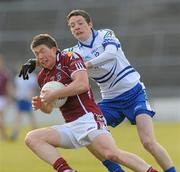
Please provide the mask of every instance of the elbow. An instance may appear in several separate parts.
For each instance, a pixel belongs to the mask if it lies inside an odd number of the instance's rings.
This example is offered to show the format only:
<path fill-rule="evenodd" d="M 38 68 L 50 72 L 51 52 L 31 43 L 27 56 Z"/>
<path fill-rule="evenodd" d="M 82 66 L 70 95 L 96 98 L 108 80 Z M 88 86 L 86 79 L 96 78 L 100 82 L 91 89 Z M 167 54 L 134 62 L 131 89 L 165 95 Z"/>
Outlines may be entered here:
<path fill-rule="evenodd" d="M 84 91 L 89 91 L 90 87 L 88 83 L 84 88 Z"/>

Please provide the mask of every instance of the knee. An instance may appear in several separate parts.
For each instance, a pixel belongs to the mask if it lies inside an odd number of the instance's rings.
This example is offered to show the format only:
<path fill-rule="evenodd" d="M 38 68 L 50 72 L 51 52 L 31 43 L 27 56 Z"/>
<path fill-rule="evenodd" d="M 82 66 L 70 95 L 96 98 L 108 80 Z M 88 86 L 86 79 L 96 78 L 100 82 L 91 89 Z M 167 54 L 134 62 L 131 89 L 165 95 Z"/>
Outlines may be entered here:
<path fill-rule="evenodd" d="M 28 132 L 25 138 L 25 140 L 24 140 L 26 145 L 31 148 L 38 144 L 39 140 L 38 142 L 38 138 L 35 132 L 36 131 L 31 131 L 29 132 Z"/>
<path fill-rule="evenodd" d="M 105 152 L 105 159 L 115 162 L 119 163 L 123 165 L 124 163 L 123 158 L 120 158 L 122 157 L 118 155 L 118 151 L 116 152 L 110 151 L 112 150 L 108 150 L 106 151 Z"/>
<path fill-rule="evenodd" d="M 116 158 L 116 154 L 111 151 L 106 151 L 105 154 L 105 158 L 112 161 L 116 161 L 117 157 Z"/>
<path fill-rule="evenodd" d="M 148 138 L 149 139 L 144 139 L 142 142 L 143 146 L 146 150 L 151 151 L 156 147 L 156 141 L 152 139 Z"/>

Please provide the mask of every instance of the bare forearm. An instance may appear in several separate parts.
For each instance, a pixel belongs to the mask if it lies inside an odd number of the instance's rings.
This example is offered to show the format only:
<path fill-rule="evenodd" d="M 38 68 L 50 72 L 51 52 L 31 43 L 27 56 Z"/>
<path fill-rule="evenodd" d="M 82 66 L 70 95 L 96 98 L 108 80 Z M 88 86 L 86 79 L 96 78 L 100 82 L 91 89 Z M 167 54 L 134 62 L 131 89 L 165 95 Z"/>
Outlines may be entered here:
<path fill-rule="evenodd" d="M 63 97 L 67 97 L 81 94 L 86 92 L 89 91 L 89 82 L 87 72 L 81 71 L 78 72 L 71 77 L 74 77 L 74 79 L 69 85 L 62 89 L 58 90 L 55 92 L 54 93 L 54 97 L 56 98 Z"/>

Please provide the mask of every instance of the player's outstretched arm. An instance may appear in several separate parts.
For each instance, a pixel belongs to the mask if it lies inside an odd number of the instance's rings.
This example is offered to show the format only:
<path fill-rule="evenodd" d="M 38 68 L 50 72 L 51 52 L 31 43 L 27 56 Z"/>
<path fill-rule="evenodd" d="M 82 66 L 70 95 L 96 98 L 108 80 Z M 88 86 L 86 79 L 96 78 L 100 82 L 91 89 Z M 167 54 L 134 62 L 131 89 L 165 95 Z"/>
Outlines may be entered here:
<path fill-rule="evenodd" d="M 34 59 L 30 58 L 32 59 L 28 59 L 28 61 L 22 65 L 19 73 L 19 77 L 23 77 L 24 80 L 28 80 L 29 79 L 29 75 L 28 74 L 33 72 L 35 70 L 37 63 L 35 57 Z"/>

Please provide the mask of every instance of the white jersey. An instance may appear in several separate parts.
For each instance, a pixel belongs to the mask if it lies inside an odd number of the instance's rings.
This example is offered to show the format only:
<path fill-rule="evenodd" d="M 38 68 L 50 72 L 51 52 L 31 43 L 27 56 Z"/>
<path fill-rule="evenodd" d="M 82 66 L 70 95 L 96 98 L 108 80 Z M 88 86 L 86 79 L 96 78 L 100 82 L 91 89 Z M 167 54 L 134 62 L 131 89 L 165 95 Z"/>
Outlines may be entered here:
<path fill-rule="evenodd" d="M 109 60 L 104 63 L 103 62 L 95 67 L 88 69 L 89 77 L 94 79 L 100 87 L 101 93 L 103 99 L 111 99 L 118 96 L 134 87 L 139 81 L 140 77 L 139 73 L 132 67 L 126 58 L 123 51 L 122 50 L 121 45 L 119 41 L 115 36 L 113 31 L 108 29 L 97 30 L 92 30 L 92 36 L 91 40 L 87 44 L 80 42 L 75 46 L 71 48 L 63 50 L 66 51 L 73 51 L 78 53 L 83 57 L 85 61 L 89 61 L 94 60 L 99 58 L 101 54 L 105 52 L 105 48 L 109 45 L 113 46 L 113 48 L 116 47 L 116 52 L 112 60 L 110 56 L 109 55 Z"/>
<path fill-rule="evenodd" d="M 15 95 L 17 99 L 23 99 L 31 101 L 32 95 L 33 97 L 38 87 L 37 82 L 36 75 L 33 73 L 31 73 L 29 78 L 28 80 L 24 80 L 18 76 L 16 76 L 14 81 L 15 83 L 16 90 Z"/>

